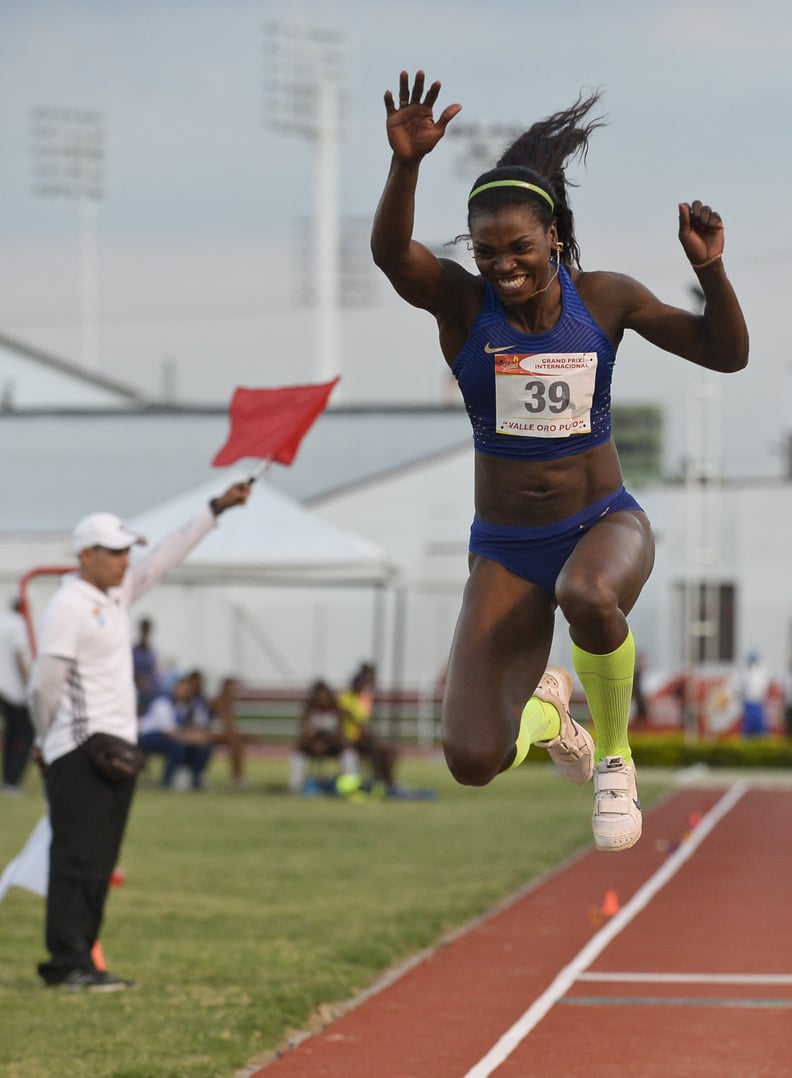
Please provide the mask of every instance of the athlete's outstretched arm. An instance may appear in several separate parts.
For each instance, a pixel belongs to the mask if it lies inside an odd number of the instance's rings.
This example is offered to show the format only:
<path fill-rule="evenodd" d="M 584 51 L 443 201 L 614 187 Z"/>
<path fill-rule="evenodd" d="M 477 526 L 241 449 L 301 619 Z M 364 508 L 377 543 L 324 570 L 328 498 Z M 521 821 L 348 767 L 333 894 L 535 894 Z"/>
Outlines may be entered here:
<path fill-rule="evenodd" d="M 399 294 L 412 305 L 438 313 L 449 304 L 444 263 L 413 238 L 416 188 L 421 160 L 441 141 L 449 122 L 462 108 L 457 104 L 447 106 L 436 121 L 432 112 L 440 90 L 440 83 L 435 81 L 424 95 L 425 76 L 421 70 L 417 72 L 411 90 L 407 71 L 402 71 L 400 77 L 399 103 L 397 108 L 390 90 L 384 94 L 387 135 L 393 154 L 388 177 L 374 219 L 371 237 L 371 248 L 374 261 L 383 271 Z"/>

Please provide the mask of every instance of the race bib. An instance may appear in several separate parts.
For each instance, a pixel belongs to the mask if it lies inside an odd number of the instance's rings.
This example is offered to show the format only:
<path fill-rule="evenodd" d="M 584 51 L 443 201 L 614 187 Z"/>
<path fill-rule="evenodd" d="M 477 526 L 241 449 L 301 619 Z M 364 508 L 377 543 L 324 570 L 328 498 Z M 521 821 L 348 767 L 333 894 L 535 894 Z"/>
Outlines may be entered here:
<path fill-rule="evenodd" d="M 591 411 L 597 366 L 597 352 L 582 353 L 498 354 L 495 358 L 496 410 L 496 432 L 503 434 L 528 437 L 560 438 L 591 431 Z"/>

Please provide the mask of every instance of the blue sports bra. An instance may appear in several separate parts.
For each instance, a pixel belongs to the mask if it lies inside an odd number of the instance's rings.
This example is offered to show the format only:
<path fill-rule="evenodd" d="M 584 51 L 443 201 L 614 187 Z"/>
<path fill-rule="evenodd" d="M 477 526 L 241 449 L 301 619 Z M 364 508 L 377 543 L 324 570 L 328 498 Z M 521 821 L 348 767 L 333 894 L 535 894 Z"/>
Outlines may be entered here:
<path fill-rule="evenodd" d="M 492 286 L 488 283 L 482 308 L 468 338 L 451 368 L 460 388 L 470 418 L 476 451 L 489 456 L 523 459 L 547 460 L 575 454 L 610 440 L 611 432 L 611 384 L 615 355 L 611 342 L 589 314 L 565 266 L 558 268 L 562 294 L 562 316 L 549 332 L 533 336 L 516 331 L 507 321 L 502 304 Z"/>

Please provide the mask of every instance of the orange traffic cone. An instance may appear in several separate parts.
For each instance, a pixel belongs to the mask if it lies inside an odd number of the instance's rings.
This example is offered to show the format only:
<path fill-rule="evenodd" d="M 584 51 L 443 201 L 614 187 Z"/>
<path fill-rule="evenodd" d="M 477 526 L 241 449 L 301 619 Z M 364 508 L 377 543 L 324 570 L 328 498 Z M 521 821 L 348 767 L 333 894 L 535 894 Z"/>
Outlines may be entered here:
<path fill-rule="evenodd" d="M 601 911 L 605 917 L 610 917 L 619 912 L 620 907 L 617 892 L 613 889 L 608 889 L 605 894 Z"/>
<path fill-rule="evenodd" d="M 101 943 L 97 939 L 91 951 L 91 957 L 95 967 L 98 971 L 106 972 L 106 966 L 102 947 Z"/>

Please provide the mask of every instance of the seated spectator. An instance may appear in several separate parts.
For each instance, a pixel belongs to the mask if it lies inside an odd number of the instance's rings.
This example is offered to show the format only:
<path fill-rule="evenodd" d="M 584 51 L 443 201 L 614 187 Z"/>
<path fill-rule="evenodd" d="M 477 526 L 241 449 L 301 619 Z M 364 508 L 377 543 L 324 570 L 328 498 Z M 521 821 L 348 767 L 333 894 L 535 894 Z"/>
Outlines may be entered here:
<path fill-rule="evenodd" d="M 244 737 L 237 724 L 235 710 L 235 705 L 238 683 L 235 678 L 227 677 L 222 682 L 219 692 L 210 702 L 211 711 L 220 724 L 222 732 L 215 736 L 215 741 L 226 746 L 230 762 L 232 782 L 238 785 L 244 784 Z"/>
<path fill-rule="evenodd" d="M 333 691 L 325 681 L 317 680 L 311 687 L 305 701 L 296 742 L 290 763 L 290 790 L 296 793 L 304 791 L 308 760 L 338 758 L 344 775 L 357 775 L 359 760 L 357 753 L 349 745 L 343 733 L 341 709 Z"/>
<path fill-rule="evenodd" d="M 184 675 L 190 686 L 189 699 L 181 721 L 181 727 L 199 729 L 209 731 L 213 726 L 215 717 L 210 703 L 205 692 L 205 684 L 203 672 L 196 668 Z"/>
<path fill-rule="evenodd" d="M 373 710 L 376 675 L 375 668 L 369 663 L 362 663 L 351 680 L 349 689 L 339 694 L 338 701 L 343 717 L 343 733 L 346 740 L 370 764 L 374 783 L 384 785 L 386 793 L 396 788 L 395 767 L 398 756 L 396 748 L 379 738 L 371 728 L 371 718 Z"/>
<path fill-rule="evenodd" d="M 209 722 L 195 721 L 196 715 L 203 716 L 203 708 L 196 699 L 196 682 L 193 676 L 182 676 L 175 681 L 170 690 L 157 696 L 139 722 L 138 745 L 148 755 L 161 755 L 165 758 L 161 782 L 163 787 L 172 788 L 177 770 L 183 767 L 189 769 L 193 789 L 203 789 L 205 771 L 212 753 L 212 735 Z"/>

